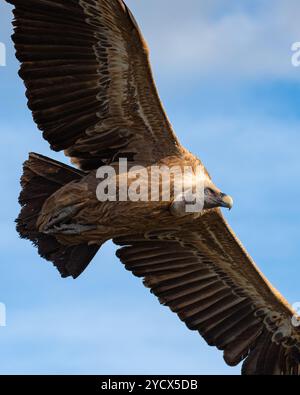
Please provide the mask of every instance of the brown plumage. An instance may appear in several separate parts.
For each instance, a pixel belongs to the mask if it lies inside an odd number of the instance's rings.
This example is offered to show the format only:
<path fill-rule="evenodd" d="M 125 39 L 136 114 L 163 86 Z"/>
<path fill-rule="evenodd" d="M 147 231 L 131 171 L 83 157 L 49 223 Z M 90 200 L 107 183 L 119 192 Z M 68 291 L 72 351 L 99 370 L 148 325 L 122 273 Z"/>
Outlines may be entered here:
<path fill-rule="evenodd" d="M 37 154 L 31 154 L 25 163 L 20 200 L 22 210 L 17 221 L 17 228 L 21 236 L 30 240 L 36 245 L 41 256 L 53 262 L 63 276 L 79 276 L 106 240 L 112 239 L 121 247 L 116 253 L 127 269 L 144 279 L 144 284 L 192 330 L 199 331 L 209 344 L 223 350 L 226 363 L 233 366 L 244 360 L 242 374 L 300 374 L 300 329 L 292 324 L 293 310 L 261 273 L 225 221 L 218 206 L 231 206 L 231 201 L 214 186 L 204 167 L 206 187 L 215 198 L 207 197 L 206 205 L 200 215 L 178 216 L 177 207 L 171 202 L 99 202 L 96 197 L 96 169 L 106 164 L 116 165 L 119 158 L 127 158 L 131 165 L 143 165 L 148 168 L 153 164 L 202 166 L 200 161 L 181 146 L 174 133 L 160 102 L 150 68 L 147 47 L 135 20 L 123 0 L 8 0 L 14 6 L 14 37 L 17 57 L 21 63 L 20 75 L 26 84 L 29 108 L 44 137 L 55 151 L 63 150 L 81 170 L 77 170 Z"/>

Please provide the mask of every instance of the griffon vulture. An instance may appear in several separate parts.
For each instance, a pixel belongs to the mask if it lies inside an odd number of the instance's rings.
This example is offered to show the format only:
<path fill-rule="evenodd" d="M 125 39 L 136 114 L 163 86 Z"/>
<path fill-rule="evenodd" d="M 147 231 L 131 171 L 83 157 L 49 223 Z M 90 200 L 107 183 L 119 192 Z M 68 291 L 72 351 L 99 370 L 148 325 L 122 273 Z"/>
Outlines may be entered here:
<path fill-rule="evenodd" d="M 63 277 L 80 275 L 105 241 L 112 239 L 120 248 L 116 253 L 128 271 L 143 279 L 144 284 L 192 330 L 198 331 L 208 343 L 223 351 L 226 363 L 233 366 L 243 361 L 242 374 L 280 374 L 287 375 L 300 373 L 300 328 L 295 321 L 295 312 L 258 269 L 222 216 L 220 207 L 232 207 L 233 200 L 216 187 L 201 162 L 180 144 L 165 113 L 157 92 L 150 67 L 148 49 L 133 15 L 122 0 L 7 0 L 14 5 L 14 40 L 17 59 L 21 62 L 20 74 L 27 88 L 28 105 L 35 121 L 54 151 L 63 151 L 79 169 L 73 168 L 32 152 L 25 163 L 20 200 L 22 210 L 17 220 L 17 229 L 22 237 L 31 240 L 38 249 L 40 255 L 54 264 Z M 204 207 L 199 215 L 178 213 L 174 198 L 168 202 L 114 201 L 98 202 L 95 191 L 97 186 L 96 171 L 104 165 L 115 165 L 120 158 L 126 158 L 129 164 L 149 167 L 156 164 L 201 166 L 205 181 Z"/>

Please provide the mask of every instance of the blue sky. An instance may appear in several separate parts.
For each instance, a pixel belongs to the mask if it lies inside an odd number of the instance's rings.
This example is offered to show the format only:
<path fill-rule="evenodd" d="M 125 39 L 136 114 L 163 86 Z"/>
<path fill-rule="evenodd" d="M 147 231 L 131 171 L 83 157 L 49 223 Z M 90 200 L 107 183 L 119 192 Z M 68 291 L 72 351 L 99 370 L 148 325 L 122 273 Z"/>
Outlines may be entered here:
<path fill-rule="evenodd" d="M 216 184 L 235 198 L 235 209 L 225 214 L 232 226 L 262 270 L 291 303 L 300 301 L 299 287 L 300 173 L 300 69 L 291 66 L 291 44 L 300 40 L 299 1 L 288 0 L 229 2 L 225 0 L 154 0 L 150 1 L 128 0 L 150 46 L 152 63 L 159 90 L 169 116 L 182 143 L 201 158 L 209 170 Z M 7 67 L 0 67 L 0 129 L 2 145 L 1 157 L 0 256 L 0 301 L 7 305 L 7 326 L 0 329 L 0 373 L 75 374 L 158 374 L 238 374 L 240 369 L 225 366 L 220 352 L 206 345 L 197 333 L 188 331 L 175 315 L 160 304 L 139 281 L 126 271 L 114 255 L 115 247 L 109 243 L 103 247 L 89 267 L 78 280 L 62 280 L 52 265 L 41 259 L 30 243 L 19 239 L 13 222 L 19 211 L 17 201 L 22 164 L 31 150 L 67 162 L 63 155 L 51 152 L 36 127 L 26 106 L 23 84 L 17 76 L 18 67 L 10 40 L 11 28 L 11 7 L 1 2 L 0 41 L 7 45 Z"/>

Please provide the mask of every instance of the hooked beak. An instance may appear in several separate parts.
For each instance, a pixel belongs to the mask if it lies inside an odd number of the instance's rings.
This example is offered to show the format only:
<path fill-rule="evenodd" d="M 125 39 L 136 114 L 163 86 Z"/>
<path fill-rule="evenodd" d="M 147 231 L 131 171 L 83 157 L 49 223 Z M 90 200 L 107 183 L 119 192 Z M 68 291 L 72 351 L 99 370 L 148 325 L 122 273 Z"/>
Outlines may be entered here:
<path fill-rule="evenodd" d="M 220 206 L 223 207 L 228 208 L 230 211 L 232 208 L 234 203 L 232 197 L 223 193 L 221 193 L 220 196 Z"/>

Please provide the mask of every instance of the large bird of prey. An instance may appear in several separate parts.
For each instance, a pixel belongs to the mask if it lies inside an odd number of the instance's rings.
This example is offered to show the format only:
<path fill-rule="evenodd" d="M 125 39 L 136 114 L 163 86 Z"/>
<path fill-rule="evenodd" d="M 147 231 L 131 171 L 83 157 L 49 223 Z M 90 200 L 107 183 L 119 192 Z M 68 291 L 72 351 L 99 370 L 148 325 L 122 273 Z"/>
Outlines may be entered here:
<path fill-rule="evenodd" d="M 14 5 L 14 40 L 17 58 L 21 63 L 20 75 L 26 84 L 28 104 L 36 123 L 53 150 L 64 152 L 79 169 L 73 168 L 37 154 L 31 154 L 25 163 L 20 200 L 22 210 L 17 220 L 17 229 L 22 237 L 31 240 L 38 249 L 40 255 L 54 264 L 63 277 L 80 275 L 105 241 L 112 239 L 120 248 L 116 254 L 130 272 L 143 279 L 145 285 L 191 329 L 199 332 L 209 344 L 223 350 L 226 363 L 233 366 L 243 361 L 242 374 L 280 374 L 287 375 L 300 373 L 300 331 L 294 311 L 258 269 L 222 216 L 220 207 L 231 207 L 233 201 L 216 187 L 201 162 L 179 144 L 159 99 L 151 71 L 147 46 L 132 14 L 122 0 L 7 0 Z M 200 214 L 177 215 L 174 199 L 169 202 L 100 202 L 96 197 L 96 171 L 100 166 L 116 164 L 120 158 L 126 158 L 129 164 L 146 166 L 166 164 L 201 166 L 205 177 L 205 204 Z"/>

